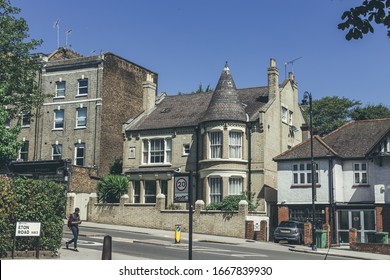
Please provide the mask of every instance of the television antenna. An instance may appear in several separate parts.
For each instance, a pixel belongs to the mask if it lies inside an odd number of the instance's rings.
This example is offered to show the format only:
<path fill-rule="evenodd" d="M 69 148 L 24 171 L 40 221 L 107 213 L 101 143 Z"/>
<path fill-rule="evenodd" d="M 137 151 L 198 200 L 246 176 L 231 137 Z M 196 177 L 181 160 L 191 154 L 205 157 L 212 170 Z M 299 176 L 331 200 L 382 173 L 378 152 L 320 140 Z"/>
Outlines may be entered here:
<path fill-rule="evenodd" d="M 66 37 L 66 40 L 65 47 L 68 48 L 68 38 L 72 33 L 72 29 L 68 29 L 65 33 Z"/>
<path fill-rule="evenodd" d="M 58 49 L 60 44 L 59 41 L 59 34 L 60 24 L 60 20 L 59 18 L 54 22 L 53 27 L 54 28 L 58 29 L 57 30 L 57 49 Z"/>
<path fill-rule="evenodd" d="M 287 77 L 287 65 L 290 64 L 291 64 L 292 68 L 292 71 L 290 72 L 294 72 L 293 70 L 293 66 L 294 62 L 304 57 L 299 57 L 297 58 L 296 58 L 290 61 L 286 62 L 285 61 L 284 67 L 285 65 L 285 80 Z"/>

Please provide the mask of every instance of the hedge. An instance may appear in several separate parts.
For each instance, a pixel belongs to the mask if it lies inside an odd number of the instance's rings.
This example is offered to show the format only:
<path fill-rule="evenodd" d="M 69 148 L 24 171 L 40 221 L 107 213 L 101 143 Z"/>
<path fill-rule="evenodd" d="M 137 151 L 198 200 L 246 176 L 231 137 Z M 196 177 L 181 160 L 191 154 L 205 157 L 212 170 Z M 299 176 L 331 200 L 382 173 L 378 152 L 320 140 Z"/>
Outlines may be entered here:
<path fill-rule="evenodd" d="M 12 242 L 15 232 L 16 222 L 20 221 L 37 222 L 41 222 L 40 246 L 40 250 L 56 251 L 61 245 L 61 241 L 63 232 L 63 218 L 65 214 L 66 197 L 65 194 L 66 186 L 56 182 L 45 180 L 44 181 L 19 178 L 6 178 L 2 177 L 0 181 L 0 257 L 7 257 L 7 251 L 12 251 Z M 30 251 L 35 249 L 35 237 L 18 237 L 16 240 L 16 246 L 15 250 L 19 251 L 26 250 Z"/>

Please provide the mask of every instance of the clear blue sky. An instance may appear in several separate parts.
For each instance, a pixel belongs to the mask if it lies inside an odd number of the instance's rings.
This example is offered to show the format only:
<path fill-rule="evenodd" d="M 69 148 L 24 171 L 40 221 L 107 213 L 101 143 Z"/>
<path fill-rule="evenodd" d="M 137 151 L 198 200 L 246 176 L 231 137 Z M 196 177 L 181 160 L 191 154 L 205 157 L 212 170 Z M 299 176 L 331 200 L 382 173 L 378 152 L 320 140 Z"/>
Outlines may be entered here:
<path fill-rule="evenodd" d="M 299 85 L 300 99 L 305 91 L 311 91 L 314 100 L 327 96 L 339 96 L 362 101 L 364 105 L 381 103 L 390 107 L 390 94 L 388 82 L 390 78 L 390 42 L 383 27 L 375 27 L 375 32 L 358 41 L 345 41 L 345 32 L 336 29 L 343 11 L 360 4 L 363 0 L 220 0 L 133 0 L 129 1 L 117 0 L 106 1 L 88 0 L 12 0 L 12 5 L 22 8 L 20 16 L 24 17 L 29 25 L 31 38 L 44 40 L 43 45 L 37 50 L 49 54 L 57 48 L 57 34 L 53 24 L 59 17 L 60 21 L 60 46 L 65 45 L 65 31 L 71 29 L 72 33 L 67 40 L 73 50 L 83 55 L 91 55 L 92 51 L 101 52 L 112 52 L 159 74 L 159 92 L 164 91 L 171 95 L 181 92 L 186 93 L 197 89 L 200 83 L 205 87 L 209 84 L 214 89 L 226 60 L 228 61 L 233 77 L 238 88 L 262 86 L 267 84 L 267 68 L 271 57 L 277 60 L 281 81 L 285 78 L 285 63 L 300 57 L 292 64 L 287 64 L 287 72 L 293 71 Z"/>

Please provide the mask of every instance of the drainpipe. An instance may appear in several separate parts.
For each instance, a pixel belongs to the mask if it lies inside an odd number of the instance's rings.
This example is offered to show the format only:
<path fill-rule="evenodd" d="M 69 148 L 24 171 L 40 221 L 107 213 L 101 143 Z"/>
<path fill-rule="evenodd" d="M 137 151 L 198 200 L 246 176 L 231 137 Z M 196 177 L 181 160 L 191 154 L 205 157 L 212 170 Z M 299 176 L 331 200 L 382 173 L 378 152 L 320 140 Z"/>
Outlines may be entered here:
<path fill-rule="evenodd" d="M 329 179 L 328 177 L 329 183 L 329 207 L 330 205 L 329 213 L 330 217 L 329 218 L 331 234 L 331 239 L 332 237 L 331 243 L 336 245 L 337 241 L 336 225 L 335 223 L 336 219 L 335 218 L 334 196 L 334 191 L 333 172 L 333 160 L 329 158 Z"/>
<path fill-rule="evenodd" d="M 251 199 L 251 152 L 252 148 L 251 141 L 251 133 L 252 123 L 248 123 L 247 125 L 248 143 L 248 183 L 247 189 L 248 191 L 247 195 L 248 197 L 248 201 L 252 200 Z"/>
<path fill-rule="evenodd" d="M 195 201 L 199 199 L 200 197 L 200 193 L 199 195 L 200 187 L 199 189 L 200 184 L 199 175 L 199 160 L 200 156 L 199 154 L 200 148 L 200 144 L 201 138 L 199 134 L 200 132 L 199 125 L 195 127 L 195 136 L 196 150 L 196 154 L 195 181 L 196 182 L 195 187 L 196 187 L 195 192 Z"/>

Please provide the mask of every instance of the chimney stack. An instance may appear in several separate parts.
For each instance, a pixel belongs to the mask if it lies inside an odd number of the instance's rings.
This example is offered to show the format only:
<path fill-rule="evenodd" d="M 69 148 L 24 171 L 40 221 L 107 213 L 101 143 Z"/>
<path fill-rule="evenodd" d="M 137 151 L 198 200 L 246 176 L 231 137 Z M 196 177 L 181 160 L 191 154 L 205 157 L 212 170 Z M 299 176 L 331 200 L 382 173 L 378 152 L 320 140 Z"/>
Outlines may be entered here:
<path fill-rule="evenodd" d="M 270 95 L 272 94 L 276 94 L 275 95 L 279 93 L 279 74 L 278 69 L 276 66 L 276 60 L 273 58 L 271 58 L 270 61 L 270 66 L 268 69 L 268 91 Z"/>
<path fill-rule="evenodd" d="M 155 106 L 156 98 L 156 91 L 157 87 L 153 80 L 152 76 L 149 74 L 147 74 L 146 81 L 143 82 L 143 108 L 146 113 L 147 113 L 152 110 Z"/>

